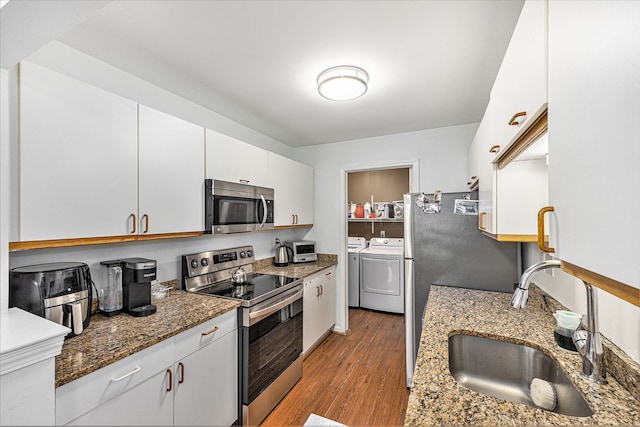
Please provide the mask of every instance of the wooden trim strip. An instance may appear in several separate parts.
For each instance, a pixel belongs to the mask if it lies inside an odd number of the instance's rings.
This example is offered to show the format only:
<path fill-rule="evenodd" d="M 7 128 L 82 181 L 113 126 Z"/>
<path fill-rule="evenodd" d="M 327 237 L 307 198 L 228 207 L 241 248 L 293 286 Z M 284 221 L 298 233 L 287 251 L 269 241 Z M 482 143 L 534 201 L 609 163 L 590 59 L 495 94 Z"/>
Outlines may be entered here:
<path fill-rule="evenodd" d="M 290 229 L 303 228 L 309 228 L 313 227 L 313 224 L 291 224 L 293 225 L 275 226 L 274 225 L 274 230 Z"/>
<path fill-rule="evenodd" d="M 607 277 L 583 268 L 561 260 L 561 269 L 567 273 L 595 286 L 624 300 L 636 306 L 640 307 L 640 289 L 634 287 Z"/>
<path fill-rule="evenodd" d="M 519 234 L 494 234 L 482 231 L 484 232 L 481 233 L 488 237 L 498 241 L 505 242 L 537 242 L 537 235 Z"/>
<path fill-rule="evenodd" d="M 107 236 L 103 237 L 83 238 L 47 240 L 16 242 L 9 242 L 9 251 L 18 251 L 36 249 L 68 247 L 86 245 L 93 245 L 113 243 L 119 243 L 135 241 L 155 240 L 202 236 L 204 232 L 197 232 L 168 233 L 162 234 L 138 235 Z"/>
<path fill-rule="evenodd" d="M 545 103 L 534 115 L 531 119 L 512 139 L 509 143 L 496 158 L 492 162 L 498 164 L 498 169 L 502 169 L 533 144 L 547 132 L 548 126 L 547 104 Z"/>

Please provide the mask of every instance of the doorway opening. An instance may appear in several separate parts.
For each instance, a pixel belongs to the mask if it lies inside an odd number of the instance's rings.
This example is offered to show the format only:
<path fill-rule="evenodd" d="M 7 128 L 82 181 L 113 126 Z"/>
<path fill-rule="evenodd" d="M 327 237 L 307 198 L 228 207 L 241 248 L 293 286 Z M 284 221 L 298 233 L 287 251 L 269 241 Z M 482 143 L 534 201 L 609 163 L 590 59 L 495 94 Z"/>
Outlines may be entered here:
<path fill-rule="evenodd" d="M 345 208 L 344 227 L 342 233 L 344 245 L 344 259 L 349 260 L 348 237 L 362 237 L 368 241 L 372 238 L 404 238 L 404 224 L 402 214 L 402 202 L 404 193 L 419 191 L 419 163 L 416 159 L 408 161 L 389 164 L 380 164 L 360 165 L 343 169 L 343 199 Z M 345 266 L 345 284 L 343 304 L 338 307 L 338 318 L 342 317 L 345 332 L 349 330 L 348 312 L 349 308 L 349 282 L 350 272 L 348 262 Z M 359 203 L 363 209 L 368 204 L 370 218 L 356 218 L 352 213 L 352 203 L 356 209 Z M 389 218 L 389 213 L 393 208 L 393 218 Z M 356 266 L 352 261 L 351 274 Z"/>

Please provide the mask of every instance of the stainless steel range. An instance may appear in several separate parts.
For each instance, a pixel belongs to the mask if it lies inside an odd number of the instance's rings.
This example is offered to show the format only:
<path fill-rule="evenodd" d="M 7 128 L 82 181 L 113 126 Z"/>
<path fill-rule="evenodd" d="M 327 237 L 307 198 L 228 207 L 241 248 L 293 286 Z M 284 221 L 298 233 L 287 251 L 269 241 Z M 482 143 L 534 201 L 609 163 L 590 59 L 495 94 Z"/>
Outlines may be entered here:
<path fill-rule="evenodd" d="M 258 425 L 288 392 L 302 376 L 303 290 L 303 279 L 284 276 L 255 273 L 253 269 L 254 254 L 252 245 L 182 256 L 183 288 L 187 291 L 241 301 L 239 321 L 242 325 L 239 336 L 239 354 L 240 360 L 239 389 L 239 419 L 242 425 Z"/>

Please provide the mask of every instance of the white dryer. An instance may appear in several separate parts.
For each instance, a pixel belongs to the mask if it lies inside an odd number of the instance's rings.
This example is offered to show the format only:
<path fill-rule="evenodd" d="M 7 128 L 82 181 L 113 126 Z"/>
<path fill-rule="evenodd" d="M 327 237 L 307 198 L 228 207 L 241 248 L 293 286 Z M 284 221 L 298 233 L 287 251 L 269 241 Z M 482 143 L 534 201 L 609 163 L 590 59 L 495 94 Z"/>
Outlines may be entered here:
<path fill-rule="evenodd" d="M 404 240 L 400 238 L 371 238 L 368 248 L 360 250 L 360 307 L 394 313 L 404 313 Z"/>
<path fill-rule="evenodd" d="M 360 254 L 361 250 L 367 247 L 367 240 L 363 237 L 348 237 L 348 303 L 349 307 L 360 307 Z"/>

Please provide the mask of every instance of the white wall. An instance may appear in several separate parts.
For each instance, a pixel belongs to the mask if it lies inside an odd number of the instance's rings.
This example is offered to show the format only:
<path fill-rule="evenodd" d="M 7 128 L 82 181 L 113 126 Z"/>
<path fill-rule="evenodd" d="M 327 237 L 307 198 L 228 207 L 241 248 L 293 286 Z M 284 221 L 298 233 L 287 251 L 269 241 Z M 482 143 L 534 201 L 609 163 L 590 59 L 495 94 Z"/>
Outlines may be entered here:
<path fill-rule="evenodd" d="M 66 261 L 83 262 L 89 265 L 92 277 L 96 285 L 100 285 L 106 281 L 106 268 L 100 265 L 101 261 L 130 257 L 141 257 L 157 260 L 157 277 L 161 282 L 181 278 L 181 256 L 187 254 L 246 245 L 253 245 L 256 259 L 272 257 L 275 253 L 275 238 L 282 240 L 303 239 L 306 229 L 287 230 L 269 231 L 228 235 L 207 235 L 199 237 L 162 240 L 86 246 L 79 246 L 68 248 L 42 249 L 17 252 L 11 252 L 9 256 L 9 268 L 34 264 Z"/>
<path fill-rule="evenodd" d="M 640 308 L 611 294 L 596 288 L 599 313 L 599 324 L 602 334 L 635 360 L 640 362 Z M 534 283 L 572 311 L 585 314 L 587 309 L 585 287 L 582 281 L 558 269 L 552 269 L 552 276 L 544 272 L 538 272 L 534 278 Z M 523 244 L 523 264 L 525 268 L 541 260 L 540 251 L 535 243 Z"/>
<path fill-rule="evenodd" d="M 336 331 L 343 332 L 348 330 L 347 308 L 346 263 L 346 204 L 345 171 L 360 169 L 364 167 L 383 167 L 387 165 L 418 163 L 420 173 L 415 175 L 412 191 L 431 191 L 438 189 L 444 192 L 466 191 L 468 150 L 478 125 L 478 124 L 464 125 L 391 135 L 316 146 L 297 148 L 294 157 L 298 160 L 314 167 L 315 198 L 314 226 L 305 238 L 318 241 L 319 252 L 339 254 L 338 273 L 337 305 Z"/>

